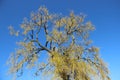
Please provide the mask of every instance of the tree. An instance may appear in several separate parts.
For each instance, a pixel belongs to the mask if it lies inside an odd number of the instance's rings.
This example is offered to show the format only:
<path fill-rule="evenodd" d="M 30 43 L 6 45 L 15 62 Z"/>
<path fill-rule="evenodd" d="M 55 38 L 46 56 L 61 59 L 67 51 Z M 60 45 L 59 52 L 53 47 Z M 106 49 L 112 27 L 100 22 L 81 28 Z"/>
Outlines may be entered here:
<path fill-rule="evenodd" d="M 10 30 L 12 35 L 21 36 L 22 36 L 22 40 L 16 44 L 20 45 L 19 46 L 15 53 L 12 54 L 9 60 L 9 62 L 11 65 L 9 72 L 11 73 L 22 74 L 24 68 L 26 67 L 30 68 L 34 68 L 37 66 L 38 68 L 35 73 L 37 76 L 41 71 L 46 72 L 53 72 L 54 74 L 53 79 L 58 80 L 91 80 L 95 79 L 96 80 L 96 78 L 102 80 L 110 80 L 108 68 L 107 69 L 106 65 L 100 57 L 99 54 L 99 48 L 96 47 L 92 45 L 92 41 L 89 38 L 89 33 L 94 30 L 94 26 L 92 25 L 90 21 L 86 21 L 84 20 L 85 16 L 81 15 L 75 15 L 72 11 L 69 16 L 65 16 L 56 14 L 52 14 L 48 12 L 47 8 L 43 7 L 40 7 L 38 11 L 34 13 L 32 13 L 30 19 L 24 19 L 23 23 L 21 25 L 21 29 L 18 31 L 14 31 L 13 27 L 9 27 Z M 41 59 L 39 54 L 48 54 L 48 56 L 46 56 L 46 60 L 47 60 L 44 64 L 39 61 Z"/>

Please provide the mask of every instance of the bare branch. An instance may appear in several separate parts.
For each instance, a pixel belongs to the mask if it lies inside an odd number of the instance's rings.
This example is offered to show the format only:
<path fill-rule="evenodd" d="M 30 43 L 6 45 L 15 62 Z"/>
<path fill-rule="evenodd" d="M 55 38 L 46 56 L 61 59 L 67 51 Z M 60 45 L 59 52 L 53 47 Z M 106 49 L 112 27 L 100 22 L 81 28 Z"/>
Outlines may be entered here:
<path fill-rule="evenodd" d="M 39 41 L 35 40 L 31 40 L 31 42 L 35 42 L 42 48 L 50 53 L 51 53 L 53 52 L 44 46 L 42 45 L 41 44 Z"/>

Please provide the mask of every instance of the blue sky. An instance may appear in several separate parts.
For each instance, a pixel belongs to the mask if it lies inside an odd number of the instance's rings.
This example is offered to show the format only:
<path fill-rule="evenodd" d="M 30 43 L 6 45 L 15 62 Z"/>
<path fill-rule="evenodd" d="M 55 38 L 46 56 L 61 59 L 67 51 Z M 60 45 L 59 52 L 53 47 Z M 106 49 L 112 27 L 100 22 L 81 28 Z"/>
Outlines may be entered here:
<path fill-rule="evenodd" d="M 11 52 L 14 52 L 16 46 L 15 41 L 17 41 L 18 40 L 14 37 L 12 37 L 9 35 L 8 26 L 11 25 L 16 26 L 14 27 L 18 28 L 24 17 L 29 17 L 31 11 L 36 11 L 41 5 L 45 5 L 51 13 L 61 13 L 65 15 L 68 15 L 71 10 L 75 10 L 74 11 L 76 14 L 83 13 L 87 15 L 86 19 L 89 20 L 95 25 L 96 29 L 95 31 L 91 33 L 91 38 L 96 46 L 100 47 L 100 50 L 101 56 L 108 64 L 110 71 L 110 75 L 112 80 L 119 80 L 120 74 L 119 76 L 120 68 L 120 25 L 120 0 L 68 0 L 44 0 L 0 0 L 0 80 L 11 80 L 11 76 L 5 74 L 8 68 L 6 65 L 6 61 L 8 58 Z M 27 80 L 25 79 L 32 80 L 39 80 L 29 73 L 31 73 L 31 71 L 30 71 L 23 73 L 26 75 L 16 80 Z"/>

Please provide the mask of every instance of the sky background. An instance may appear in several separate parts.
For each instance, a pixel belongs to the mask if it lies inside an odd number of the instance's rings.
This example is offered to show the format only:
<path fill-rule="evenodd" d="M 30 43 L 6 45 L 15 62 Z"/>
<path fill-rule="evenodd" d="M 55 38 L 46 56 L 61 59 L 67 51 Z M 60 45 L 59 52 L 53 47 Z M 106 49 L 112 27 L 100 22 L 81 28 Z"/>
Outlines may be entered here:
<path fill-rule="evenodd" d="M 70 1 L 66 0 L 0 0 L 0 80 L 11 80 L 11 76 L 9 75 L 7 75 L 8 66 L 6 66 L 6 62 L 10 54 L 10 53 L 15 51 L 15 47 L 17 47 L 15 41 L 17 41 L 18 40 L 14 37 L 10 36 L 8 28 L 9 25 L 13 25 L 17 29 L 22 22 L 24 17 L 28 17 L 29 18 L 31 12 L 33 11 L 37 11 L 37 10 L 41 5 L 45 5 L 51 13 L 61 13 L 64 15 L 68 15 L 71 10 L 72 10 L 76 13 L 75 14 L 83 13 L 87 15 L 86 19 L 89 20 L 95 25 L 96 29 L 95 31 L 91 33 L 91 39 L 93 40 L 93 44 L 99 47 L 100 49 L 101 57 L 105 60 L 103 61 L 107 62 L 110 70 L 110 75 L 112 80 L 119 80 L 120 78 L 120 35 L 120 0 L 68 0 Z M 16 80 L 38 80 L 38 76 L 37 79 L 33 74 L 32 76 L 31 71 L 26 71 L 23 76 Z M 45 78 L 43 78 L 39 80 L 48 80 Z"/>

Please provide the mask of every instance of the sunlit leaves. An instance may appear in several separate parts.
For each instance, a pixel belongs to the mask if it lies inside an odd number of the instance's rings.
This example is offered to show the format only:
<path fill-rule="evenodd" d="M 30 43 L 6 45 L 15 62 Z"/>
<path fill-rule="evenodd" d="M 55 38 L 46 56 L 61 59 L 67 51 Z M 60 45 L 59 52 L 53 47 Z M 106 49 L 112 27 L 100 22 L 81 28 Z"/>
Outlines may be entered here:
<path fill-rule="evenodd" d="M 10 34 L 12 35 L 19 36 L 19 31 L 15 31 L 13 27 L 11 26 L 10 25 L 8 29 L 10 30 Z"/>

